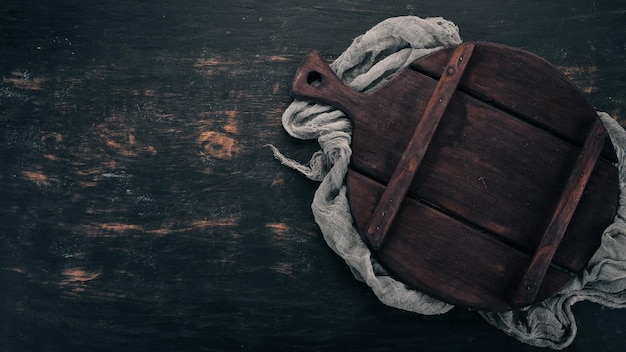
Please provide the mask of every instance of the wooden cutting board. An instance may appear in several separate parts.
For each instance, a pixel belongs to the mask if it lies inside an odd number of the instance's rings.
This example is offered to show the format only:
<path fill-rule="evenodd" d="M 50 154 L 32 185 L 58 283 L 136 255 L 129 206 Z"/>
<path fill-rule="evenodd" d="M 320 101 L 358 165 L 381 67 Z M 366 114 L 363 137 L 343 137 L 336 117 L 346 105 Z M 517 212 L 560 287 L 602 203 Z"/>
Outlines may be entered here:
<path fill-rule="evenodd" d="M 619 194 L 615 152 L 604 128 L 585 96 L 547 61 L 529 52 L 494 43 L 464 43 L 459 46 L 443 49 L 416 61 L 373 92 L 365 94 L 350 89 L 337 78 L 318 52 L 313 52 L 304 59 L 294 77 L 293 97 L 328 104 L 344 111 L 353 121 L 352 159 L 347 177 L 348 195 L 355 226 L 378 260 L 399 280 L 412 287 L 454 304 L 487 311 L 500 311 L 520 308 L 545 299 L 557 293 L 583 269 L 599 245 L 602 232 L 613 221 Z"/>

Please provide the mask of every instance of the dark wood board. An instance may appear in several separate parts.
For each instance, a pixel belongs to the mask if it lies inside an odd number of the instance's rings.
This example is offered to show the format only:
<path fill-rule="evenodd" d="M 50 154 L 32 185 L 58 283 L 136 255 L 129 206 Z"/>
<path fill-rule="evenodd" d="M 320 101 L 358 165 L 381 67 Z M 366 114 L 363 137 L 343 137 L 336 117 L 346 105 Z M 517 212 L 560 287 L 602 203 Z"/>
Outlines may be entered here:
<path fill-rule="evenodd" d="M 610 163 L 617 160 L 603 125 L 581 91 L 569 82 L 561 72 L 541 58 L 522 50 L 495 43 L 469 42 L 433 53 L 417 60 L 376 90 L 366 93 L 356 92 L 341 82 L 318 52 L 312 52 L 303 59 L 294 77 L 292 95 L 300 99 L 325 103 L 343 110 L 353 121 L 351 170 L 347 178 L 347 192 L 352 215 L 359 233 L 380 260 L 400 281 L 457 305 L 488 311 L 500 311 L 523 307 L 556 293 L 569 281 L 560 271 L 567 270 L 573 275 L 580 273 L 599 245 L 602 232 L 614 220 L 619 193 L 617 168 Z M 547 270 L 553 259 L 561 270 Z M 541 284 L 546 273 L 557 276 Z M 561 112 L 564 101 L 572 101 L 565 112 Z M 435 246 L 425 245 L 429 236 Z M 503 243 L 497 246 L 491 237 Z"/>
<path fill-rule="evenodd" d="M 317 148 L 316 142 L 294 140 L 281 129 L 280 116 L 289 103 L 290 83 L 302 56 L 316 48 L 332 61 L 358 35 L 385 18 L 401 15 L 444 16 L 459 25 L 463 39 L 497 42 L 526 49 L 551 61 L 582 89 L 595 107 L 624 122 L 626 89 L 624 4 L 582 1 L 384 1 L 186 1 L 3 1 L 0 5 L 0 158 L 0 351 L 168 351 L 418 350 L 428 351 L 483 350 L 536 351 L 490 326 L 475 313 L 459 309 L 438 317 L 421 316 L 382 306 L 367 287 L 354 279 L 345 264 L 325 245 L 311 214 L 310 203 L 317 184 L 280 165 L 262 145 L 272 143 L 304 163 Z M 569 351 L 620 351 L 625 342 L 624 311 L 605 309 L 589 302 L 575 305 L 579 334 Z"/>

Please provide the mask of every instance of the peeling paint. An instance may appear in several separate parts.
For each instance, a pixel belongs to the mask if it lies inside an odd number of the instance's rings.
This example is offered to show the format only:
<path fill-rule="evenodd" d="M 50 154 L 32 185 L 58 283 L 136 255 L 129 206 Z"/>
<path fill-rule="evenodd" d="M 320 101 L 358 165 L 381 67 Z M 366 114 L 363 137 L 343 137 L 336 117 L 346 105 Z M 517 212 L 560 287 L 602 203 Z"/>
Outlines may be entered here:
<path fill-rule="evenodd" d="M 588 94 L 597 91 L 598 87 L 595 85 L 598 69 L 596 66 L 559 66 L 558 69 L 570 80 L 584 92 Z"/>
<path fill-rule="evenodd" d="M 78 105 L 67 102 L 62 101 L 60 102 L 55 102 L 54 104 L 54 108 L 55 110 L 63 115 L 68 115 L 76 112 L 77 110 L 77 106 Z"/>
<path fill-rule="evenodd" d="M 197 220 L 192 222 L 191 227 L 194 228 L 208 228 L 219 227 L 236 226 L 239 222 L 239 218 L 223 218 L 225 219 L 205 220 Z"/>
<path fill-rule="evenodd" d="M 139 225 L 130 224 L 116 223 L 103 223 L 98 225 L 101 229 L 109 231 L 121 232 L 133 230 L 141 231 L 145 231 L 143 227 Z"/>
<path fill-rule="evenodd" d="M 226 132 L 233 134 L 237 134 L 239 131 L 238 124 L 236 119 L 237 115 L 237 111 L 232 110 L 230 111 L 226 111 L 225 113 L 228 118 L 228 120 L 225 125 L 224 123 L 223 130 Z"/>
<path fill-rule="evenodd" d="M 76 267 L 74 268 L 70 268 L 63 270 L 62 275 L 66 278 L 61 283 L 65 285 L 77 283 L 81 283 L 93 280 L 97 278 L 101 275 L 101 271 L 88 271 L 83 268 Z"/>
<path fill-rule="evenodd" d="M 293 277 L 293 264 L 291 263 L 286 263 L 282 262 L 274 265 L 271 269 L 276 272 L 285 275 Z"/>
<path fill-rule="evenodd" d="M 212 75 L 221 72 L 227 71 L 229 70 L 228 66 L 236 65 L 233 61 L 222 60 L 218 58 L 213 57 L 209 58 L 200 58 L 195 60 L 194 67 L 199 70 L 208 75 Z"/>
<path fill-rule="evenodd" d="M 129 157 L 136 157 L 143 153 L 147 153 L 152 155 L 156 155 L 157 151 L 155 147 L 150 145 L 146 145 L 137 141 L 135 134 L 135 128 L 126 125 L 123 116 L 111 116 L 107 122 L 101 124 L 96 127 L 106 146 L 122 156 Z"/>
<path fill-rule="evenodd" d="M 207 131 L 201 133 L 195 142 L 200 146 L 203 155 L 225 160 L 230 159 L 236 154 L 240 152 L 241 148 L 233 138 L 223 133 L 212 131 Z"/>
<path fill-rule="evenodd" d="M 11 271 L 22 274 L 26 274 L 27 270 L 23 268 L 17 267 L 12 267 L 8 268 L 3 268 L 1 269 Z"/>
<path fill-rule="evenodd" d="M 285 182 L 285 180 L 281 178 L 277 178 L 279 179 L 274 179 L 272 182 L 271 186 L 276 186 L 283 185 Z"/>
<path fill-rule="evenodd" d="M 60 282 L 60 285 L 63 287 L 69 288 L 73 294 L 81 293 L 85 291 L 87 287 L 86 284 L 91 281 L 96 279 L 100 276 L 102 272 L 100 270 L 96 271 L 92 271 L 85 269 L 81 267 L 75 267 L 63 270 L 62 274 L 63 278 Z"/>
<path fill-rule="evenodd" d="M 49 133 L 45 133 L 40 137 L 40 141 L 44 144 L 49 145 L 56 145 L 60 144 L 63 140 L 64 138 L 62 134 L 55 132 L 47 132 Z"/>
<path fill-rule="evenodd" d="M 276 235 L 280 236 L 284 236 L 291 230 L 290 226 L 284 223 L 270 223 L 266 224 L 266 227 L 273 231 Z"/>
<path fill-rule="evenodd" d="M 21 174 L 25 177 L 30 181 L 41 187 L 42 186 L 48 187 L 53 184 L 57 184 L 61 181 L 57 178 L 48 176 L 40 171 L 21 171 Z"/>
<path fill-rule="evenodd" d="M 240 218 L 222 218 L 224 219 L 204 220 L 196 220 L 181 224 L 164 224 L 159 228 L 147 228 L 142 225 L 113 222 L 103 223 L 95 223 L 87 225 L 74 226 L 74 230 L 84 234 L 104 237 L 108 237 L 114 234 L 119 235 L 132 231 L 135 231 L 147 234 L 160 235 L 168 235 L 212 228 L 234 227 L 239 225 Z M 233 234 L 232 237 L 238 237 L 238 234 Z"/>
<path fill-rule="evenodd" d="M 278 62 L 284 62 L 289 60 L 286 56 L 282 55 L 273 55 L 268 57 L 269 61 Z"/>
<path fill-rule="evenodd" d="M 31 90 L 35 91 L 42 90 L 42 84 L 49 80 L 43 77 L 32 77 L 28 71 L 19 72 L 21 71 L 13 71 L 9 77 L 3 77 L 3 82 L 12 84 L 15 88 L 25 90 Z"/>

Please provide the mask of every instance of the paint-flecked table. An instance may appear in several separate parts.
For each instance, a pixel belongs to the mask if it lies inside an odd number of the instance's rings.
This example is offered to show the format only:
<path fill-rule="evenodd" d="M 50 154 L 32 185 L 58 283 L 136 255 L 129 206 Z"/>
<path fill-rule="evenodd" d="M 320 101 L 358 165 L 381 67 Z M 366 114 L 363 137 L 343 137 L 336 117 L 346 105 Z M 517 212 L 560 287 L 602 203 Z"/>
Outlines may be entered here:
<path fill-rule="evenodd" d="M 315 48 L 330 61 L 338 56 L 354 38 L 385 18 L 402 15 L 441 16 L 458 24 L 463 40 L 497 42 L 529 50 L 549 60 L 583 90 L 594 106 L 626 124 L 626 4 L 619 1 L 371 1 L 251 1 L 175 0 L 31 1 L 4 0 L 0 6 L 0 351 L 384 351 L 537 350 L 503 334 L 474 312 L 458 308 L 442 316 L 422 316 L 383 306 L 366 286 L 354 279 L 346 265 L 325 244 L 309 208 L 317 184 L 278 163 L 264 145 L 270 143 L 303 163 L 317 150 L 316 142 L 295 140 L 282 130 L 281 114 L 290 102 L 290 83 L 301 58 Z M 583 302 L 574 308 L 580 329 L 570 351 L 621 351 L 626 341 L 626 312 Z"/>

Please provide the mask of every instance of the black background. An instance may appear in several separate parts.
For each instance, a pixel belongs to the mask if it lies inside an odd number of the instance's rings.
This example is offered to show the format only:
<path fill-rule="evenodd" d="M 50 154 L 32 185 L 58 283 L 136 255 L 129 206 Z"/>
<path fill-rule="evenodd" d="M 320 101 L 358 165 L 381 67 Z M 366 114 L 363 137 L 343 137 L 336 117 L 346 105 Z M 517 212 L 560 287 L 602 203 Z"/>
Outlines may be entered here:
<path fill-rule="evenodd" d="M 307 52 L 316 48 L 332 61 L 358 36 L 385 18 L 402 15 L 441 16 L 458 24 L 464 41 L 490 41 L 520 47 L 546 58 L 569 76 L 598 110 L 606 111 L 621 122 L 626 122 L 626 3 L 622 1 L 498 1 L 494 0 L 386 1 L 253 1 L 173 0 L 29 1 L 3 0 L 0 7 L 0 351 L 378 351 L 537 350 L 505 335 L 473 312 L 459 309 L 437 317 L 415 315 L 381 305 L 367 286 L 355 280 L 344 263 L 325 245 L 309 208 L 317 184 L 280 165 L 262 145 L 272 143 L 302 163 L 318 148 L 315 141 L 296 141 L 283 131 L 280 118 L 290 101 L 290 83 L 298 63 Z M 579 324 L 578 336 L 568 351 L 621 351 L 626 341 L 626 312 L 581 302 L 573 308 Z"/>

